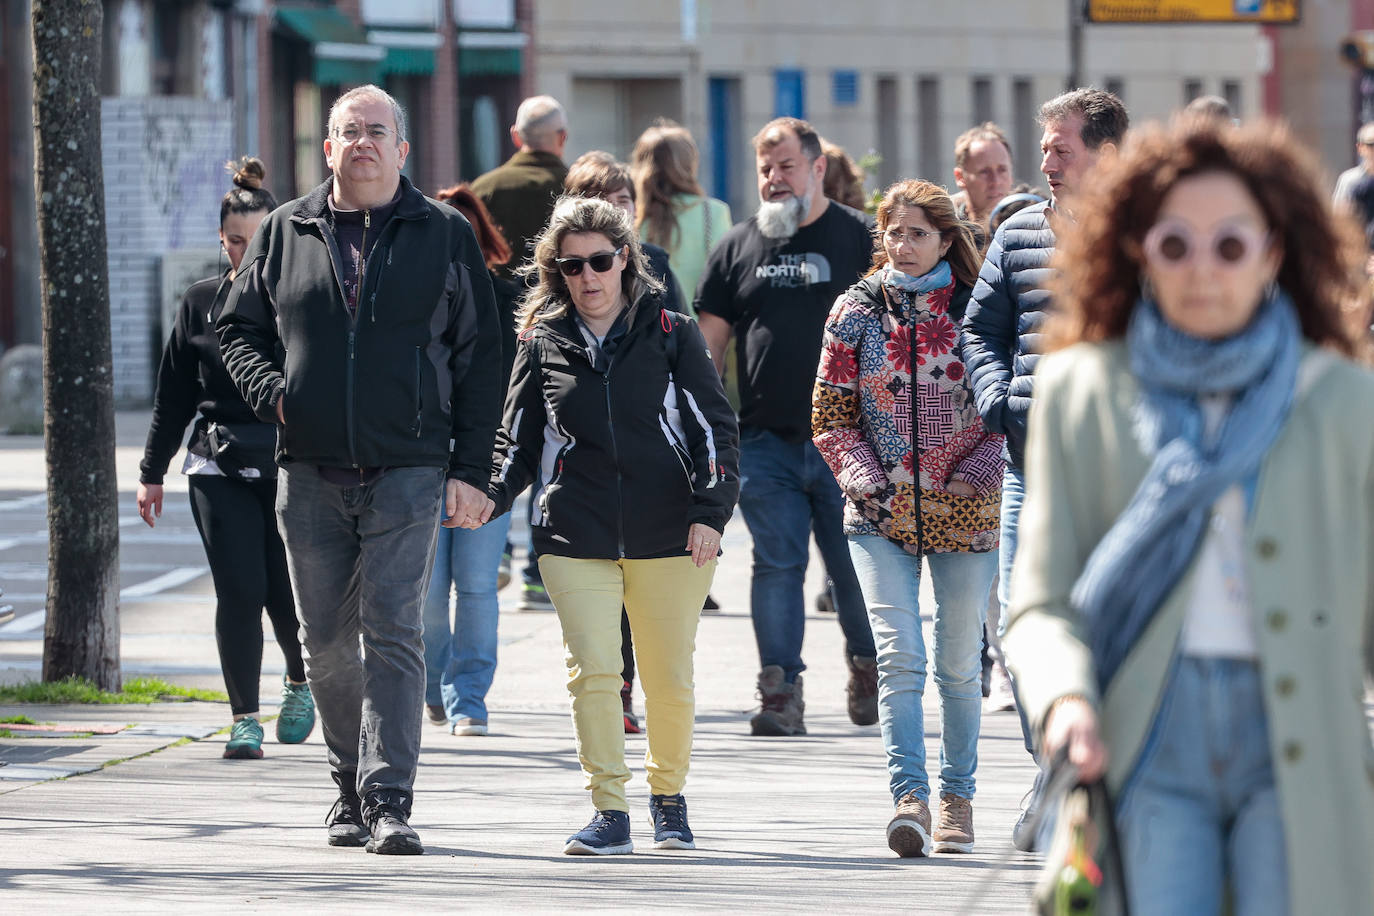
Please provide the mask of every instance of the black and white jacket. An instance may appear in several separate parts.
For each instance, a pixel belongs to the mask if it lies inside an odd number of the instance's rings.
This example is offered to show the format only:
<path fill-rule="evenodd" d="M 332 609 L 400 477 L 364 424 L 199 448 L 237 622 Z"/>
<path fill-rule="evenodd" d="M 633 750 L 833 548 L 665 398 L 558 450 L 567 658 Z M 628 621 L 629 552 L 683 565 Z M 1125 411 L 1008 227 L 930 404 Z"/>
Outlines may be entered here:
<path fill-rule="evenodd" d="M 619 319 L 599 345 L 572 313 L 539 322 L 520 333 L 501 431 L 497 435 L 490 492 L 499 513 L 507 511 L 518 495 L 537 478 L 541 486 L 532 520 L 537 552 L 577 558 L 640 559 L 685 555 L 689 525 L 700 522 L 722 532 L 738 498 L 738 427 L 700 331 L 692 319 L 662 308 L 660 298 L 645 296 Z"/>

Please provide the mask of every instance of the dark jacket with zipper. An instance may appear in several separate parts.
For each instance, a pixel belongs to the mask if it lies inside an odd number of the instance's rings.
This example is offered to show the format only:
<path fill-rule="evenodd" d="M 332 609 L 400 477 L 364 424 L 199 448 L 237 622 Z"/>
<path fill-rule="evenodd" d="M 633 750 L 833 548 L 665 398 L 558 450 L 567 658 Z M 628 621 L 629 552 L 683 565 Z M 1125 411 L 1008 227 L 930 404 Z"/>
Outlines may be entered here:
<path fill-rule="evenodd" d="M 697 522 L 723 532 L 738 498 L 738 427 L 700 331 L 692 319 L 664 309 L 660 297 L 646 295 L 628 314 L 622 337 L 614 327 L 606 338 L 606 351 L 589 345 L 572 313 L 539 322 L 521 333 L 502 427 L 497 437 L 490 494 L 503 513 L 538 474 L 543 484 L 531 525 L 539 554 L 601 559 L 641 559 L 685 555 L 689 526 Z"/>
<path fill-rule="evenodd" d="M 275 426 L 261 422 L 246 403 L 224 366 L 214 325 L 230 288 L 228 273 L 193 283 L 187 290 L 175 316 L 173 328 L 161 357 L 153 405 L 153 414 L 140 467 L 140 483 L 161 485 L 189 422 L 197 419 L 186 447 L 190 453 L 223 461 L 225 456 L 217 456 L 208 436 L 212 425 L 226 430 L 233 440 L 233 464 L 257 469 L 263 478 L 274 477 L 273 450 Z"/>
<path fill-rule="evenodd" d="M 1027 418 L 1033 391 L 1033 375 L 1039 355 L 1041 329 L 1053 301 L 1047 285 L 1054 274 L 1049 265 L 1055 249 L 1055 234 L 1050 222 L 1049 203 L 1032 205 L 1012 215 L 997 231 L 988 250 L 963 323 L 960 347 L 983 422 L 989 430 L 1006 436 L 1007 454 L 1013 468 L 1023 468 Z"/>
<path fill-rule="evenodd" d="M 270 214 L 255 234 L 217 325 L 227 368 L 256 416 L 275 423 L 276 402 L 284 396 L 285 425 L 278 430 L 277 462 L 352 468 L 411 466 L 448 467 L 448 476 L 485 489 L 502 388 L 500 333 L 492 289 L 478 243 L 468 221 L 453 208 L 423 196 L 402 176 L 401 198 L 373 246 L 359 291 L 357 317 L 351 317 L 345 304 L 338 246 L 328 218 L 331 180 Z"/>

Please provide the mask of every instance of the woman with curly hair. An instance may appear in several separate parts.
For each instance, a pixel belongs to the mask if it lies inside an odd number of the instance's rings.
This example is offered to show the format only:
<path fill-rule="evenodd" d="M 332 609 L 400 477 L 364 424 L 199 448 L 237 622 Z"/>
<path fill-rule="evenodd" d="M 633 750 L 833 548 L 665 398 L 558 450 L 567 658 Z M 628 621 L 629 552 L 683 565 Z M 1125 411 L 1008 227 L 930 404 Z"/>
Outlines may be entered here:
<path fill-rule="evenodd" d="M 1057 347 L 1039 366 L 1028 434 L 1027 484 L 1006 641 L 1021 699 L 1047 761 L 1063 753 L 1087 783 L 1105 775 L 1122 843 L 1126 896 L 1135 914 L 1216 913 L 1228 898 L 1235 913 L 1374 913 L 1374 753 L 1365 721 L 1363 679 L 1374 670 L 1374 376 L 1350 359 L 1363 346 L 1368 322 L 1360 276 L 1361 240 L 1332 216 L 1312 161 L 1284 128 L 1192 118 L 1138 132 L 1118 161 L 1106 166 L 1060 236 Z"/>
<path fill-rule="evenodd" d="M 982 699 L 980 654 L 985 613 L 997 566 L 1003 439 L 982 425 L 956 344 L 957 330 L 977 276 L 980 261 L 968 226 L 957 218 L 949 193 L 930 182 L 911 180 L 890 186 L 877 210 L 877 248 L 871 273 L 841 296 L 828 317 L 813 399 L 813 439 L 846 496 L 845 529 L 878 649 L 878 709 L 896 812 L 887 827 L 888 846 L 903 857 L 937 852 L 973 851 L 972 806 Z M 940 815 L 932 837 L 922 703 L 928 665 L 919 605 L 922 558 L 932 571 L 935 599 L 934 675 L 941 701 Z"/>

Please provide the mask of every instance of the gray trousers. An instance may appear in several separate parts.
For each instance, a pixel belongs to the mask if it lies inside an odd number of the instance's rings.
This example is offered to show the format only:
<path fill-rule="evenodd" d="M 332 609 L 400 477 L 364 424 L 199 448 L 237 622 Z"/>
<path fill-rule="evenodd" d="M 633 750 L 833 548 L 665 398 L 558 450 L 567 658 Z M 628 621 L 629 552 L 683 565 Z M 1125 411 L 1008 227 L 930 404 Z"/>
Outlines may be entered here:
<path fill-rule="evenodd" d="M 419 753 L 425 685 L 422 606 L 430 574 L 443 494 L 444 470 L 436 467 L 391 468 L 368 486 L 337 486 L 323 479 L 313 466 L 294 466 L 280 471 L 277 514 L 297 603 L 306 673 L 315 702 L 335 779 L 343 789 L 354 783 L 366 807 L 384 802 L 409 810 Z"/>

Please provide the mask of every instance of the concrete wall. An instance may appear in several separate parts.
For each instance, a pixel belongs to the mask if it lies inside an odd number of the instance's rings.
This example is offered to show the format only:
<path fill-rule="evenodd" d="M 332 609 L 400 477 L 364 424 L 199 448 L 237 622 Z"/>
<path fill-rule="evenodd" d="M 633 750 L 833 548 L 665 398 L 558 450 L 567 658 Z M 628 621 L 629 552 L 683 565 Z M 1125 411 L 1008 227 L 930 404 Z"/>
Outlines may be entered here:
<path fill-rule="evenodd" d="M 161 325 L 161 258 L 167 252 L 216 248 L 219 201 L 231 185 L 223 164 L 231 157 L 233 128 L 230 102 L 173 97 L 103 98 L 102 103 L 103 162 L 105 187 L 114 370 L 116 402 L 127 405 L 149 403 L 165 330 Z"/>
<path fill-rule="evenodd" d="M 674 78 L 682 81 L 682 122 L 695 134 L 704 157 L 710 146 L 705 86 L 711 76 L 738 77 L 742 94 L 740 144 L 733 179 L 752 199 L 753 165 L 747 139 L 774 114 L 774 71 L 792 67 L 805 71 L 807 117 L 825 135 L 858 157 L 874 148 L 888 160 L 884 173 L 899 176 L 921 175 L 952 186 L 954 138 L 976 121 L 974 80 L 988 80 L 992 117 L 1012 133 L 1018 178 L 1037 180 L 1039 128 L 1025 111 L 1062 90 L 1067 73 L 1068 25 L 1064 0 L 966 0 L 958 4 L 920 0 L 854 0 L 839 7 L 833 0 L 696 0 L 696 21 L 684 24 L 681 0 L 543 0 L 535 6 L 533 58 L 538 79 L 535 91 L 552 93 L 571 105 L 576 81 L 594 79 L 636 80 Z M 1183 104 L 1185 80 L 1198 80 L 1204 92 L 1220 92 L 1224 80 L 1238 84 L 1245 115 L 1261 107 L 1257 26 L 1092 26 L 1085 28 L 1084 61 L 1086 81 L 1101 86 L 1118 81 L 1136 120 L 1162 116 Z M 648 123 L 627 123 L 628 111 L 617 112 L 622 123 L 610 124 L 605 111 L 583 117 L 572 107 L 570 153 L 600 146 L 614 150 Z M 855 105 L 834 105 L 831 95 L 835 70 L 857 70 L 860 87 Z M 921 79 L 935 81 L 925 100 L 938 102 L 936 113 L 924 110 L 918 86 Z M 895 109 L 879 111 L 879 83 L 887 79 Z M 1017 106 L 1017 85 L 1032 104 Z M 939 155 L 922 156 L 923 145 Z"/>

